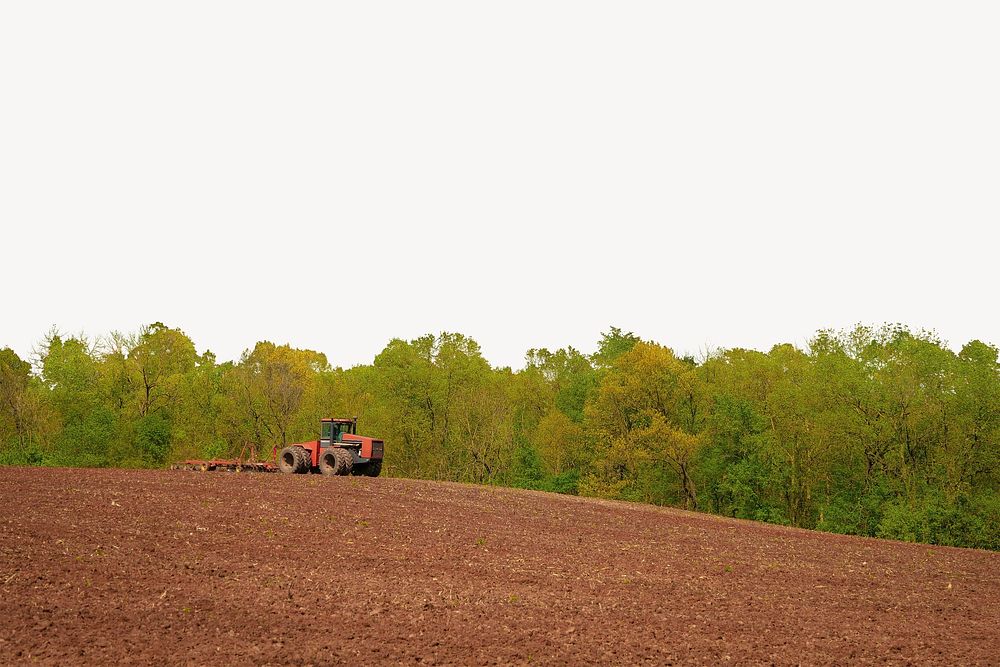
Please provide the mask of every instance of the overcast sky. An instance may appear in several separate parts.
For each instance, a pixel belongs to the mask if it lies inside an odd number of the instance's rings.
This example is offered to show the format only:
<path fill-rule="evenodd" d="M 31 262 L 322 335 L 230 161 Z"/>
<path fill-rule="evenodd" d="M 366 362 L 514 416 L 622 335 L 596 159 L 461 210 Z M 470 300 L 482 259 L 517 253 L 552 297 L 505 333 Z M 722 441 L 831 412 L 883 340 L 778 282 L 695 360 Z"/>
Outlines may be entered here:
<path fill-rule="evenodd" d="M 4 2 L 0 9 L 0 343 L 25 356 L 50 327 L 96 335 L 162 320 L 227 360 L 262 339 L 324 351 L 335 366 L 370 362 L 389 340 L 448 330 L 471 335 L 494 364 L 521 367 L 527 348 L 573 346 L 589 352 L 611 324 L 692 354 L 711 347 L 803 345 L 818 328 L 897 322 L 934 329 L 955 347 L 975 337 L 1000 344 L 996 258 L 1000 204 L 1000 4 L 993 2 L 410 2 L 197 2 Z"/>

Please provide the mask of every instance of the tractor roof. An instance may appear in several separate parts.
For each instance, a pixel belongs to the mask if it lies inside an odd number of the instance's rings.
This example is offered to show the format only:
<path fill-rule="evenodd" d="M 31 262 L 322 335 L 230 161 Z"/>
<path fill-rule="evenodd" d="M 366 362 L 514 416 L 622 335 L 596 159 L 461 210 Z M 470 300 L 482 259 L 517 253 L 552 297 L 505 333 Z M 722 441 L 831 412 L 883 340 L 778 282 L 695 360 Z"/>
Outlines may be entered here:
<path fill-rule="evenodd" d="M 357 416 L 353 418 L 321 418 L 321 422 L 346 423 L 353 423 L 357 420 Z"/>

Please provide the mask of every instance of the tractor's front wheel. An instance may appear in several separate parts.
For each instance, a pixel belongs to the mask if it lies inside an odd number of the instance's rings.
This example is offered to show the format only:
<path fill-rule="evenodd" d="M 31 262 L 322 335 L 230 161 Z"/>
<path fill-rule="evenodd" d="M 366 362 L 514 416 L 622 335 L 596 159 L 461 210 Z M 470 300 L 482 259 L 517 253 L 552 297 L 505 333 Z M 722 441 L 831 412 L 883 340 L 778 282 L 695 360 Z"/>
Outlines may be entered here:
<path fill-rule="evenodd" d="M 371 477 L 378 477 L 380 474 L 382 466 L 382 459 L 376 459 L 371 461 L 365 466 L 364 471 L 364 475 Z"/>

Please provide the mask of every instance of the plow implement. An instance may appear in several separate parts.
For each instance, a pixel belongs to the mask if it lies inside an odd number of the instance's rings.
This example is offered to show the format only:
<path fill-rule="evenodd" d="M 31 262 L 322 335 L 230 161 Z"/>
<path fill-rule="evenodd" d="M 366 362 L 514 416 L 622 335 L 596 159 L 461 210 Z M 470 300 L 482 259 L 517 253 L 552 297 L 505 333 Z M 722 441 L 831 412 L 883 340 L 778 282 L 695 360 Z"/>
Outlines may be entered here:
<path fill-rule="evenodd" d="M 257 451 L 254 445 L 247 443 L 242 449 L 239 456 L 234 459 L 220 459 L 202 460 L 190 459 L 170 465 L 172 470 L 207 471 L 248 472 L 277 472 L 279 468 L 272 462 L 258 460 Z M 276 449 L 271 454 L 274 456 Z"/>
<path fill-rule="evenodd" d="M 243 461 L 236 459 L 216 459 L 214 460 L 186 460 L 172 465 L 170 469 L 179 470 L 214 471 L 245 472 L 277 472 L 277 468 L 273 463 L 257 461 Z"/>

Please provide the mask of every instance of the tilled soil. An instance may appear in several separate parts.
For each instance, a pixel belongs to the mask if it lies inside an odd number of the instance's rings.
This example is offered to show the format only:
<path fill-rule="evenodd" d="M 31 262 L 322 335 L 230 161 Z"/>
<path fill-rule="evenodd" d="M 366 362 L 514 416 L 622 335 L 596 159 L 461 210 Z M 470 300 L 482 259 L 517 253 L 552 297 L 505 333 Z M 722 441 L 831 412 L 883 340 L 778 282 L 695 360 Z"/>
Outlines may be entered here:
<path fill-rule="evenodd" d="M 878 663 L 1000 664 L 1000 554 L 832 535 L 647 506 L 495 488 L 394 479 L 193 472 L 0 468 L 0 664 L 464 664 Z"/>

